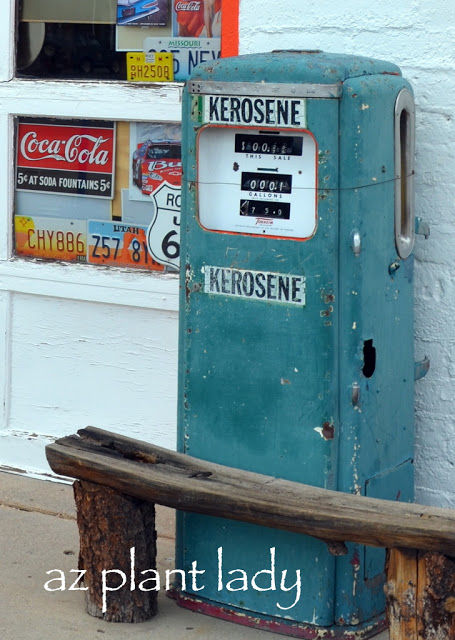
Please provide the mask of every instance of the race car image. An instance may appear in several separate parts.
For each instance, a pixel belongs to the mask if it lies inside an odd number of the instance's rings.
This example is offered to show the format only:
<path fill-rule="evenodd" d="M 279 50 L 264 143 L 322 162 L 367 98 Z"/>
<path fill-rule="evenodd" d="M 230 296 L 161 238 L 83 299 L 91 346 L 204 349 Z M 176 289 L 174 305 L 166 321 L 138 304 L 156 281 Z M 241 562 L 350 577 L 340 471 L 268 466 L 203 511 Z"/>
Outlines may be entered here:
<path fill-rule="evenodd" d="M 181 143 L 174 141 L 156 141 L 149 140 L 140 144 L 133 154 L 132 161 L 132 176 L 133 182 L 141 191 L 144 195 L 150 195 L 165 181 L 175 186 L 180 186 L 182 173 L 181 150 Z"/>

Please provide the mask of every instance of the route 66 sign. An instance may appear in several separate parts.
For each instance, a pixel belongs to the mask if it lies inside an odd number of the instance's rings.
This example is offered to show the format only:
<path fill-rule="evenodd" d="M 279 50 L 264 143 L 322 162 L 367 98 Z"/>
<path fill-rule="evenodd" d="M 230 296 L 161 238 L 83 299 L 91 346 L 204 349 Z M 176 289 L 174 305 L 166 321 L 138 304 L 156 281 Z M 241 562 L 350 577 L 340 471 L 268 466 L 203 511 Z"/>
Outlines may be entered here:
<path fill-rule="evenodd" d="M 180 245 L 180 215 L 181 193 L 180 188 L 165 182 L 152 194 L 155 205 L 155 211 L 153 219 L 147 231 L 147 243 L 149 252 L 157 262 L 179 269 Z"/>

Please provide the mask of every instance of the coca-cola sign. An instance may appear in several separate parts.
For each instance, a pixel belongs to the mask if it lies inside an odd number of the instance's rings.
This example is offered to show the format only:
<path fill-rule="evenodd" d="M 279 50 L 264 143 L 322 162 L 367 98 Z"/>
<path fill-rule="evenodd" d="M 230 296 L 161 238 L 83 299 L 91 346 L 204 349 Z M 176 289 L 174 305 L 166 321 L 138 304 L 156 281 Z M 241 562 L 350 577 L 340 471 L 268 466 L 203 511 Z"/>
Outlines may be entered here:
<path fill-rule="evenodd" d="M 93 172 L 112 172 L 113 162 L 114 129 L 92 128 L 31 123 L 19 123 L 18 166 L 36 166 L 64 170 L 77 170 Z"/>
<path fill-rule="evenodd" d="M 194 0 L 184 1 L 184 0 L 176 3 L 175 8 L 176 11 L 189 11 L 198 12 L 201 8 L 202 1 L 200 0 Z"/>
<path fill-rule="evenodd" d="M 16 185 L 18 189 L 113 198 L 113 181 L 115 128 L 112 122 L 103 122 L 86 124 L 79 121 L 52 122 L 32 119 L 22 119 L 18 125 Z"/>

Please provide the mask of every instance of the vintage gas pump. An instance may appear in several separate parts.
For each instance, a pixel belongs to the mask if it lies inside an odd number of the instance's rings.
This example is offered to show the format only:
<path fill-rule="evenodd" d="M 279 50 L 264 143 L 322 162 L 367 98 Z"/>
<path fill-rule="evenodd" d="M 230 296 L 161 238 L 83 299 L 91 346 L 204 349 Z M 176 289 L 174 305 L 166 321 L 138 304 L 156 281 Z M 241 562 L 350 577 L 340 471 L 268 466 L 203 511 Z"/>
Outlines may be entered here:
<path fill-rule="evenodd" d="M 203 459 L 329 489 L 395 500 L 413 500 L 413 395 L 415 368 L 413 352 L 413 257 L 414 103 L 411 88 L 394 64 L 351 56 L 298 51 L 242 56 L 199 66 L 186 85 L 183 106 L 184 170 L 182 212 L 180 361 L 179 366 L 179 449 Z M 384 605 L 383 584 L 384 551 L 349 544 L 349 555 L 334 557 L 323 542 L 307 537 L 233 521 L 183 513 L 178 522 L 177 565 L 188 577 L 178 596 L 182 605 L 229 619 L 305 638 L 316 637 L 314 627 L 326 627 L 324 637 L 336 637 L 354 626 L 359 637 L 367 637 L 381 628 Z M 197 582 L 189 579 L 189 570 L 202 570 Z"/>

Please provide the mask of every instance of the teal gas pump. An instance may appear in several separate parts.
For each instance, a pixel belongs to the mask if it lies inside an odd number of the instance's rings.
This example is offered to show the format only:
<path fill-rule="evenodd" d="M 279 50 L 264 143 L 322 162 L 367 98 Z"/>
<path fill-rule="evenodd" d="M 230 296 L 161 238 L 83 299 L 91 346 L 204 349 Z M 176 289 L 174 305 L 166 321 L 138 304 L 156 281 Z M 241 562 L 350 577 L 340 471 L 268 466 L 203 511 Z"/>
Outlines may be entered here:
<path fill-rule="evenodd" d="M 184 179 L 182 189 L 181 305 L 179 368 L 179 450 L 206 460 L 329 489 L 394 500 L 413 500 L 413 397 L 415 368 L 413 351 L 414 135 L 414 103 L 412 90 L 395 64 L 347 55 L 289 51 L 229 58 L 197 67 L 185 88 L 183 106 Z M 181 605 L 245 624 L 301 637 L 368 637 L 384 626 L 383 551 L 349 543 L 347 556 L 333 557 L 324 543 L 308 537 L 233 521 L 186 513 L 180 515 L 177 536 L 177 567 L 186 573 L 195 567 L 204 572 L 198 583 L 187 580 L 177 595 Z"/>

